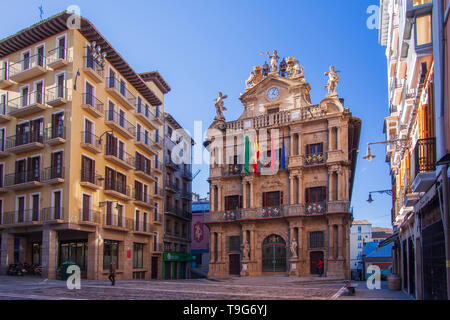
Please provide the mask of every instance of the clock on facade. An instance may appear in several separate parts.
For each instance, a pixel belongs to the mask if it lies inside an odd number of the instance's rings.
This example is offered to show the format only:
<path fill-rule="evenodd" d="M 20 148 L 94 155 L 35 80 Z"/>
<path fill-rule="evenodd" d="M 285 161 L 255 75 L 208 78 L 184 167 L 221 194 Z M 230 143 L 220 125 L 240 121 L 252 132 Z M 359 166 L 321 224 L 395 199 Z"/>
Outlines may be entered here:
<path fill-rule="evenodd" d="M 279 94 L 279 89 L 275 87 L 274 87 L 270 89 L 269 90 L 267 94 L 267 96 L 269 100 L 276 100 L 274 99 L 278 98 Z"/>

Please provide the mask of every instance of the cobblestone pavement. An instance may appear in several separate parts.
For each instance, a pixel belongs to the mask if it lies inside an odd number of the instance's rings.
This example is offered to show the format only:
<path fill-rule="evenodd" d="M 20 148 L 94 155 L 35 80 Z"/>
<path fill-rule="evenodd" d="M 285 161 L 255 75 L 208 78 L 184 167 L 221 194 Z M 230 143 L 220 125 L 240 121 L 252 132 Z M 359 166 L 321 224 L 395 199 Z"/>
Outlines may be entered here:
<path fill-rule="evenodd" d="M 284 277 L 233 278 L 228 280 L 214 281 L 204 279 L 167 281 L 117 281 L 115 286 L 111 286 L 109 281 L 102 281 L 82 280 L 81 290 L 68 290 L 65 281 L 52 280 L 30 277 L 16 277 L 0 276 L 0 300 L 64 300 L 68 299 L 83 300 L 319 300 L 348 299 L 409 299 L 403 292 L 394 292 L 387 290 L 385 283 L 382 290 L 373 291 L 364 288 L 363 283 L 359 283 L 354 297 L 339 296 L 344 282 L 322 279 L 304 279 Z"/>
<path fill-rule="evenodd" d="M 109 281 L 94 281 L 86 280 L 82 281 L 80 290 L 68 290 L 65 281 L 51 280 L 29 277 L 14 277 L 0 276 L 0 298 L 9 300 L 20 299 L 60 300 L 66 299 L 111 300 L 121 299 L 130 300 L 232 300 L 240 299 L 247 300 L 270 300 L 275 299 L 290 300 L 331 299 L 339 290 L 342 286 L 342 282 L 331 282 L 321 281 L 321 283 L 301 282 L 294 278 L 282 277 L 236 278 L 222 281 L 201 279 L 191 280 L 163 281 L 117 281 L 115 287 L 111 286 Z"/>

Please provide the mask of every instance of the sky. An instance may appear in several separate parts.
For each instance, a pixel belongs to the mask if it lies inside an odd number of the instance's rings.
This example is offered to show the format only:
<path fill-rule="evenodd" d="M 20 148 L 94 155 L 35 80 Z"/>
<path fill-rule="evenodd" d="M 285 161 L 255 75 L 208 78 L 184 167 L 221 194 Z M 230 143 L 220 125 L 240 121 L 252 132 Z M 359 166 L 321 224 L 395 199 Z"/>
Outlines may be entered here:
<path fill-rule="evenodd" d="M 225 118 L 230 121 L 238 118 L 244 109 L 238 97 L 245 91 L 245 83 L 253 66 L 264 64 L 265 58 L 259 54 L 276 49 L 280 57 L 294 56 L 305 68 L 304 76 L 311 87 L 312 104 L 318 104 L 326 95 L 325 87 L 327 80 L 324 74 L 332 64 L 341 71 L 338 92 L 353 115 L 362 119 L 362 130 L 352 203 L 355 220 L 369 220 L 373 226 L 390 227 L 391 197 L 384 194 L 374 194 L 372 205 L 367 202 L 369 192 L 390 189 L 389 165 L 385 161 L 385 145 L 374 145 L 371 151 L 377 156 L 371 163 L 362 159 L 366 152 L 367 143 L 386 140 L 382 131 L 384 117 L 388 116 L 387 91 L 387 73 L 385 47 L 378 45 L 378 30 L 367 28 L 367 21 L 371 15 L 366 11 L 370 5 L 379 5 L 379 0 L 319 0 L 311 1 L 301 0 L 279 1 L 257 0 L 155 0 L 135 1 L 23 0 L 8 3 L 8 11 L 16 13 L 13 18 L 6 15 L 0 22 L 0 39 L 40 21 L 39 5 L 43 7 L 44 19 L 75 5 L 79 7 L 82 15 L 91 21 L 113 46 L 137 72 L 158 70 L 173 90 L 165 96 L 165 111 L 171 113 L 182 126 L 193 134 L 194 121 L 202 121 L 204 131 L 211 124 L 215 115 L 214 99 L 219 91 L 227 94 Z M 193 182 L 193 191 L 205 197 L 210 188 L 207 182 L 209 171 L 207 164 L 194 166 L 193 171 L 201 170 Z"/>

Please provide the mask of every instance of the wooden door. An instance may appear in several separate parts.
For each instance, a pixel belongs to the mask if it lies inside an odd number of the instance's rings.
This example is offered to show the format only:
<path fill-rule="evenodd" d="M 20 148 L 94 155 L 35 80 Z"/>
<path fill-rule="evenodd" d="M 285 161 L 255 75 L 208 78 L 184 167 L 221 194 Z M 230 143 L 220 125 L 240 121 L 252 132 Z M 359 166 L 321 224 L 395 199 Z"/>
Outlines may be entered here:
<path fill-rule="evenodd" d="M 157 279 L 158 277 L 158 257 L 152 257 L 151 275 L 151 279 Z"/>
<path fill-rule="evenodd" d="M 240 275 L 240 254 L 230 254 L 229 257 L 229 274 L 232 275 Z"/>
<path fill-rule="evenodd" d="M 318 274 L 318 270 L 317 265 L 320 260 L 324 258 L 324 254 L 323 251 L 313 251 L 315 252 L 310 252 L 310 273 L 313 274 Z"/>

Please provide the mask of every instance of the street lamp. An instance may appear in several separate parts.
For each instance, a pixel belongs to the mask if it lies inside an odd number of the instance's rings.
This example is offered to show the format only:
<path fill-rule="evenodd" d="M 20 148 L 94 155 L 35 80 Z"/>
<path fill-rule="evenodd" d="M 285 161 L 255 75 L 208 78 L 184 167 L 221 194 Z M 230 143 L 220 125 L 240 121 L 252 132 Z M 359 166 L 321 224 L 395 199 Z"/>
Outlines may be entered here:
<path fill-rule="evenodd" d="M 367 201 L 368 203 L 372 203 L 374 201 L 372 197 L 372 195 L 373 193 L 386 194 L 390 196 L 392 196 L 392 190 L 382 190 L 380 191 L 373 191 L 369 192 L 369 197 Z"/>
<path fill-rule="evenodd" d="M 100 135 L 99 140 L 99 144 L 102 145 L 102 138 L 105 134 L 109 134 L 108 133 L 112 135 L 113 138 L 114 136 L 114 132 L 112 131 L 106 131 Z"/>
<path fill-rule="evenodd" d="M 372 145 L 379 144 L 388 144 L 397 143 L 403 145 L 401 146 L 406 146 L 410 141 L 410 139 L 395 139 L 393 140 L 382 141 L 376 142 L 368 143 L 367 153 L 366 156 L 363 157 L 364 160 L 368 160 L 369 161 L 373 160 L 376 156 L 372 154 L 370 146 Z"/>

